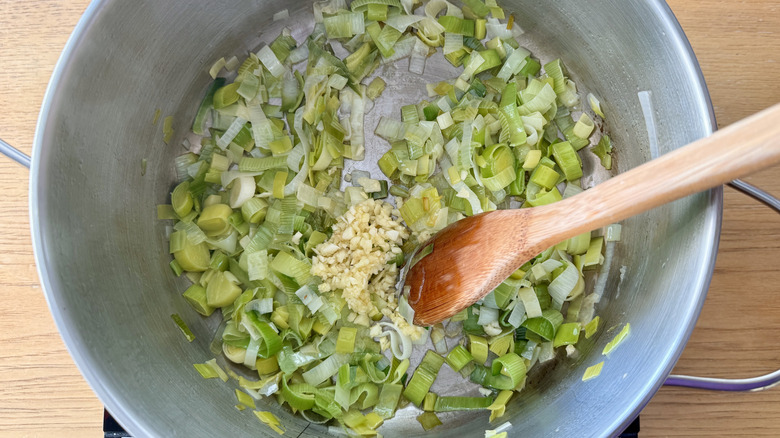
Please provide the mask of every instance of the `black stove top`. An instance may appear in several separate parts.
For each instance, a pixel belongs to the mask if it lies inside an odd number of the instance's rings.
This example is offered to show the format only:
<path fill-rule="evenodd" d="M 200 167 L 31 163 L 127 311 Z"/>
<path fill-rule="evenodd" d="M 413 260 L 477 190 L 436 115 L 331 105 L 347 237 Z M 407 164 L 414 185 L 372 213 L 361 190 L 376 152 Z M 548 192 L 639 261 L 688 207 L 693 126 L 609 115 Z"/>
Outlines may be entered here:
<path fill-rule="evenodd" d="M 107 410 L 104 410 L 104 414 L 103 429 L 105 438 L 127 438 L 132 436 L 123 429 L 109 413 Z M 638 434 L 640 429 L 639 416 L 634 421 L 618 438 L 638 438 Z"/>

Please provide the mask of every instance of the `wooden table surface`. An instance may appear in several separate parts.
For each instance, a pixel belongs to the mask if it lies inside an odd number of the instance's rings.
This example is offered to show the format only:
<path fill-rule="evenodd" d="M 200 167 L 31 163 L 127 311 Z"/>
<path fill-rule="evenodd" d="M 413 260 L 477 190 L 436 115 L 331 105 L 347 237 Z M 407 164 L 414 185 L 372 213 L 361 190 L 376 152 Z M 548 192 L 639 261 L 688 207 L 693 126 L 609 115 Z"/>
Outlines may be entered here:
<path fill-rule="evenodd" d="M 102 405 L 73 364 L 53 323 L 40 286 L 34 262 L 28 220 L 28 171 L 0 156 L 0 338 L 0 437 L 102 437 Z M 675 372 L 720 377 L 750 377 L 780 368 L 780 274 L 776 261 L 780 256 L 780 217 L 731 189 L 726 189 L 722 236 L 716 270 L 702 315 Z M 688 36 L 700 62 L 712 96 L 720 127 L 780 101 L 780 0 L 674 0 L 669 2 Z M 0 138 L 30 154 L 36 120 L 48 80 L 65 43 L 89 0 L 0 0 Z M 662 388 L 641 415 L 641 436 L 780 436 L 780 388 L 756 393 L 720 393 L 678 388 Z M 780 166 L 746 179 L 780 196 Z"/>

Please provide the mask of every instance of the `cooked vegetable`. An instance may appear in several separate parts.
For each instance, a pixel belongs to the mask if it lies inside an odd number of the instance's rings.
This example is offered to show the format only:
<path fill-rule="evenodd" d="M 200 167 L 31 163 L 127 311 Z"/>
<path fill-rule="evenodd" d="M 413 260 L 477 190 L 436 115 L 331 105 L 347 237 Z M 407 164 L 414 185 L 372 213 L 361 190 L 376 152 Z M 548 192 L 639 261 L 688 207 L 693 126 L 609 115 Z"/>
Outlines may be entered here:
<path fill-rule="evenodd" d="M 630 324 L 627 322 L 620 332 L 604 347 L 602 355 L 608 355 L 616 348 L 621 344 L 630 333 Z"/>
<path fill-rule="evenodd" d="M 175 220 L 170 238 L 171 269 L 194 282 L 181 295 L 205 318 L 218 309 L 222 324 L 210 348 L 259 374 L 256 381 L 229 372 L 239 383 L 237 409 L 255 409 L 254 399 L 276 394 L 281 402 L 311 421 L 333 421 L 357 434 L 371 435 L 408 400 L 425 411 L 418 419 L 426 430 L 441 424 L 435 412 L 476 409 L 489 411 L 491 421 L 500 417 L 535 365 L 555 357 L 556 348 L 572 346 L 579 341 L 586 273 L 604 262 L 603 243 L 620 238 L 616 227 L 603 236 L 586 233 L 543 251 L 484 298 L 455 317 L 428 330 L 412 325 L 413 311 L 407 296 L 396 297 L 395 283 L 409 253 L 436 232 L 464 217 L 502 208 L 544 205 L 583 191 L 581 149 L 589 145 L 595 125 L 590 115 L 578 112 L 580 98 L 560 59 L 543 64 L 515 41 L 516 27 L 494 0 L 466 0 L 463 8 L 438 0 L 424 1 L 417 14 L 413 2 L 393 0 L 316 1 L 313 12 L 318 25 L 303 43 L 287 30 L 244 60 L 221 58 L 210 68 L 211 82 L 191 127 L 201 144 L 175 160 L 177 179 L 169 205 L 158 206 L 158 219 Z M 359 161 L 366 155 L 365 114 L 393 87 L 377 75 L 377 66 L 408 57 L 410 73 L 423 73 L 427 58 L 439 47 L 461 75 L 428 86 L 428 102 L 412 98 L 399 109 L 400 119 L 381 117 L 373 132 L 389 144 L 377 164 L 383 175 L 357 170 L 343 176 L 348 160 Z M 484 397 L 439 396 L 431 390 L 443 363 L 481 387 Z M 611 164 L 611 144 L 605 134 L 592 150 L 608 169 Z M 205 378 L 229 378 L 214 360 L 194 366 Z M 254 411 L 258 418 L 283 435 L 280 421 L 269 412 Z M 418 365 L 409 363 L 413 348 L 432 346 Z M 173 119 L 164 119 L 166 142 L 173 136 Z M 332 49 L 334 39 L 349 53 L 340 58 Z M 598 319 L 584 326 L 587 338 L 595 332 Z M 593 110 L 602 118 L 597 100 L 588 98 Z M 221 78 L 224 69 L 235 74 Z M 284 10 L 274 19 L 286 19 Z"/>

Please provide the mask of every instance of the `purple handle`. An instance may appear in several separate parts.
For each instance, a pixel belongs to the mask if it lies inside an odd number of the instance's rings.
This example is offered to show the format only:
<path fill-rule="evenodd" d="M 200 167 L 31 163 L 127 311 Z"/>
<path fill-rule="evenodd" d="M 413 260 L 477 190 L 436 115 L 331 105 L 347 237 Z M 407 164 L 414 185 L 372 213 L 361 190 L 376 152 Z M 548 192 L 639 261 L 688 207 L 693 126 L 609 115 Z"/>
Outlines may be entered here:
<path fill-rule="evenodd" d="M 780 370 L 764 375 L 751 378 L 737 379 L 730 379 L 710 378 L 679 375 L 670 375 L 663 385 L 670 386 L 677 386 L 709 390 L 726 391 L 757 391 L 767 389 L 774 386 L 780 382 Z M 763 203 L 780 214 L 780 201 L 776 198 L 764 191 L 740 180 L 735 180 L 728 184 L 743 193 Z"/>

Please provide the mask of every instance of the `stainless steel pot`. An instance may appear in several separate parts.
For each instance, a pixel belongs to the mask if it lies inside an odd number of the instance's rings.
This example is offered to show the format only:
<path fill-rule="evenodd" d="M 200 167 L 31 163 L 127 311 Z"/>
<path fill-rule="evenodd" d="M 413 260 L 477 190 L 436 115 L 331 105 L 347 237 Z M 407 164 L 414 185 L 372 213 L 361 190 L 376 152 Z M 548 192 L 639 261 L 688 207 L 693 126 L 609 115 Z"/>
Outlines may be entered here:
<path fill-rule="evenodd" d="M 102 1 L 92 2 L 63 52 L 47 92 L 36 133 L 31 176 L 31 214 L 36 261 L 52 313 L 75 362 L 107 407 L 134 436 L 274 436 L 248 412 L 237 412 L 232 388 L 218 381 L 202 381 L 190 364 L 209 360 L 213 321 L 201 320 L 179 296 L 186 282 L 171 275 L 163 224 L 155 219 L 155 204 L 165 203 L 174 178 L 172 161 L 183 150 L 178 146 L 208 82 L 207 69 L 220 56 L 243 53 L 275 37 L 284 25 L 304 36 L 311 23 L 311 2 L 239 0 L 225 4 L 208 1 Z M 605 436 L 620 432 L 638 413 L 667 377 L 690 335 L 705 296 L 715 260 L 723 192 L 719 189 L 693 196 L 626 221 L 599 310 L 605 329 L 631 323 L 632 336 L 607 359 L 600 352 L 616 332 L 603 329 L 574 361 L 558 361 L 539 382 L 512 402 L 504 419 L 513 423 L 509 436 Z M 691 49 L 672 13 L 662 0 L 544 1 L 504 0 L 502 4 L 526 32 L 526 42 L 540 57 L 561 56 L 577 82 L 601 97 L 608 117 L 605 127 L 618 147 L 617 171 L 623 171 L 711 132 L 715 125 L 706 87 Z M 379 429 L 386 436 L 480 436 L 489 425 L 485 413 L 452 414 L 433 433 L 424 433 L 407 409 Z M 392 111 L 405 95 L 416 102 L 426 81 L 436 80 L 443 71 L 430 60 L 424 78 L 391 88 L 393 98 L 375 111 Z M 318 436 L 325 433 L 321 426 L 311 425 L 271 401 L 260 401 L 260 409 L 274 411 L 288 428 L 287 436 Z M 170 146 L 163 145 L 158 127 L 150 123 L 157 108 L 165 115 L 173 115 L 177 132 Z M 170 321 L 172 312 L 183 316 L 198 339 L 189 345 Z M 580 381 L 585 367 L 606 360 L 601 376 L 589 382 Z M 273 13 L 289 8 L 291 20 L 272 23 Z M 644 108 L 636 93 L 646 90 Z M 141 160 L 149 162 L 144 176 L 141 172 Z M 655 120 L 649 130 L 645 117 Z"/>

